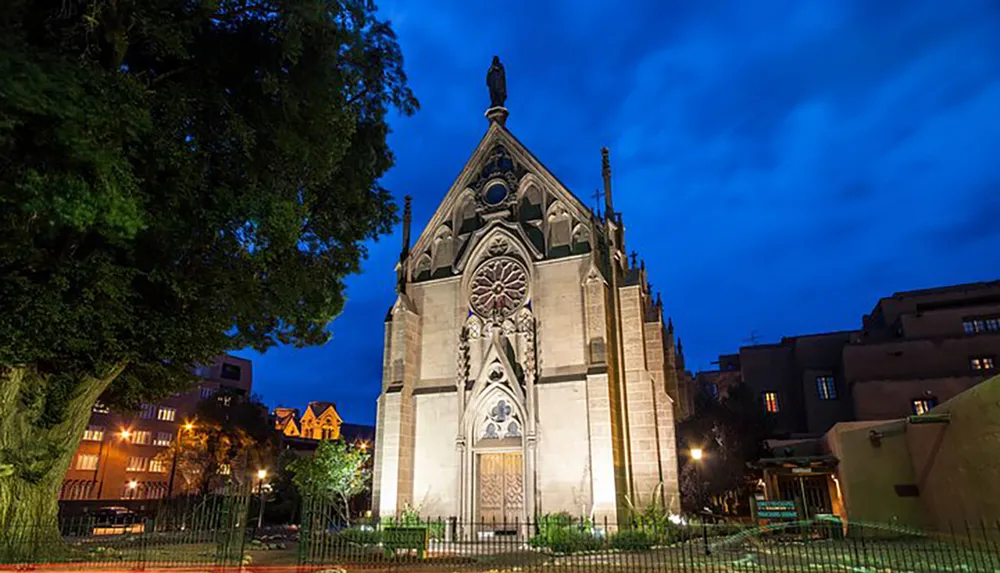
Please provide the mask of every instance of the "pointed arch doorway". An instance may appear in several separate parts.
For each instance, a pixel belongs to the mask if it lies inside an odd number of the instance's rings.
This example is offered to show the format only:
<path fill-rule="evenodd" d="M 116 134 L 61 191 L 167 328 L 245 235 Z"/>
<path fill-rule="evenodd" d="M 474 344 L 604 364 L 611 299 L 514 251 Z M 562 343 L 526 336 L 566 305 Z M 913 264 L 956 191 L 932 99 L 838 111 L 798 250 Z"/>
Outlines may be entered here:
<path fill-rule="evenodd" d="M 522 408 L 507 388 L 494 386 L 471 405 L 467 429 L 471 443 L 465 465 L 468 478 L 462 481 L 467 485 L 463 496 L 467 501 L 466 519 L 476 524 L 475 530 L 481 532 L 513 532 L 526 521 L 533 495 L 528 490 L 531 462 L 525 457 L 524 416 Z"/>
<path fill-rule="evenodd" d="M 524 521 L 525 501 L 523 450 L 521 417 L 509 400 L 499 391 L 493 399 L 485 403 L 489 408 L 478 424 L 474 449 L 476 472 L 476 517 L 479 522 L 492 525 L 494 530 L 504 529 L 506 525 L 514 525 Z"/>

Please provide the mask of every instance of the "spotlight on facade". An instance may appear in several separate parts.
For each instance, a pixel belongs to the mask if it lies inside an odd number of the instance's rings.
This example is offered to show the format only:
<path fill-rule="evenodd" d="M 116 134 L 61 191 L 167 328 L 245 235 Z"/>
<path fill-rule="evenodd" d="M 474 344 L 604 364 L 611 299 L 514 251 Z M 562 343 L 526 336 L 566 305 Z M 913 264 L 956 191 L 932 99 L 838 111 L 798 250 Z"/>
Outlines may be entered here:
<path fill-rule="evenodd" d="M 123 439 L 128 439 L 130 438 L 132 433 L 131 430 L 127 429 L 122 429 L 120 432 L 120 437 Z"/>
<path fill-rule="evenodd" d="M 130 480 L 127 485 L 130 490 L 134 490 L 138 488 L 138 484 L 136 480 Z"/>
<path fill-rule="evenodd" d="M 700 448 L 692 448 L 690 451 L 690 455 L 693 461 L 698 461 L 702 460 L 703 456 L 703 450 Z"/>

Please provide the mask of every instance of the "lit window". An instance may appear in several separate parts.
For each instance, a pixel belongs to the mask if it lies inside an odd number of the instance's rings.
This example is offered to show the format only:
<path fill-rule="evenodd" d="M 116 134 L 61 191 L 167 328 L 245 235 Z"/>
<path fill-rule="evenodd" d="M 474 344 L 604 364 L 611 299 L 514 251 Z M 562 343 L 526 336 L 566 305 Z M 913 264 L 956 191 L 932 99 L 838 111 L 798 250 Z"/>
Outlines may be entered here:
<path fill-rule="evenodd" d="M 834 377 L 830 376 L 821 376 L 816 378 L 817 391 L 818 395 L 821 400 L 835 400 L 837 397 L 837 391 Z"/>
<path fill-rule="evenodd" d="M 200 387 L 200 399 L 204 400 L 208 399 L 215 395 L 217 391 L 217 389 L 209 387 Z"/>
<path fill-rule="evenodd" d="M 770 413 L 777 413 L 779 410 L 778 394 L 775 392 L 766 392 L 763 394 L 765 409 Z"/>
<path fill-rule="evenodd" d="M 919 415 L 927 413 L 937 405 L 937 397 L 926 397 L 928 398 L 914 399 L 911 403 L 914 414 Z"/>
<path fill-rule="evenodd" d="M 153 446 L 170 446 L 173 437 L 171 433 L 165 432 L 158 432 L 154 441 L 153 442 Z"/>
<path fill-rule="evenodd" d="M 229 464 L 220 464 L 219 468 L 218 469 L 218 474 L 221 475 L 230 475 L 231 473 L 231 468 Z"/>
<path fill-rule="evenodd" d="M 149 445 L 152 437 L 150 431 L 142 430 L 137 431 L 133 431 L 130 436 L 131 440 L 131 443 L 138 445 Z"/>
<path fill-rule="evenodd" d="M 150 458 L 133 456 L 129 458 L 128 463 L 126 467 L 126 471 L 135 472 L 139 472 L 146 471 L 149 466 Z"/>
<path fill-rule="evenodd" d="M 147 404 L 142 404 L 140 410 L 139 415 L 140 419 L 148 420 L 153 419 L 156 410 L 154 406 Z"/>
<path fill-rule="evenodd" d="M 84 433 L 83 438 L 84 441 L 102 441 L 104 433 L 104 428 L 100 426 L 89 426 Z"/>
<path fill-rule="evenodd" d="M 164 407 L 160 407 L 157 414 L 157 419 L 163 421 L 174 421 L 176 416 L 176 409 L 172 408 Z"/>
<path fill-rule="evenodd" d="M 973 317 L 963 319 L 963 328 L 966 334 L 977 334 L 991 332 L 1000 332 L 1000 317 Z"/>
<path fill-rule="evenodd" d="M 990 371 L 995 369 L 995 359 L 992 357 L 976 357 L 970 359 L 970 366 L 973 371 Z"/>
<path fill-rule="evenodd" d="M 157 459 L 154 459 L 149 461 L 149 471 L 157 473 L 165 473 L 167 469 L 165 461 Z"/>
<path fill-rule="evenodd" d="M 96 470 L 98 463 L 98 455 L 94 454 L 82 454 L 77 457 L 76 470 Z"/>

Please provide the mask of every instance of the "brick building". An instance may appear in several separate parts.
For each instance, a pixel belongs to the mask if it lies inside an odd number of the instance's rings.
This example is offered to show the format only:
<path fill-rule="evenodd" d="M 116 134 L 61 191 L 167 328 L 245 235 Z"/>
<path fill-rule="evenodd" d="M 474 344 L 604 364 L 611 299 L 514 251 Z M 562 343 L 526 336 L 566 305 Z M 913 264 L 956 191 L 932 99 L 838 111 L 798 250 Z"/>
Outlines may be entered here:
<path fill-rule="evenodd" d="M 719 395 L 721 387 L 741 381 L 753 389 L 766 409 L 775 415 L 776 433 L 788 437 L 821 435 L 839 421 L 895 419 L 924 412 L 996 374 L 1000 352 L 1000 281 L 995 281 L 895 293 L 879 300 L 872 312 L 864 316 L 859 330 L 786 337 L 777 343 L 742 347 L 737 355 L 720 356 L 720 370 L 699 373 L 697 377 L 701 390 Z"/>
<path fill-rule="evenodd" d="M 196 372 L 201 378 L 198 387 L 188 392 L 169 397 L 152 404 L 143 404 L 139 412 L 112 412 L 99 403 L 94 407 L 90 422 L 64 480 L 59 500 L 143 500 L 163 498 L 178 493 L 178 487 L 170 488 L 171 462 L 157 459 L 157 455 L 172 444 L 185 430 L 185 425 L 190 422 L 200 401 L 213 396 L 221 390 L 249 397 L 252 384 L 252 363 L 248 360 L 225 355 L 207 366 L 200 367 Z"/>

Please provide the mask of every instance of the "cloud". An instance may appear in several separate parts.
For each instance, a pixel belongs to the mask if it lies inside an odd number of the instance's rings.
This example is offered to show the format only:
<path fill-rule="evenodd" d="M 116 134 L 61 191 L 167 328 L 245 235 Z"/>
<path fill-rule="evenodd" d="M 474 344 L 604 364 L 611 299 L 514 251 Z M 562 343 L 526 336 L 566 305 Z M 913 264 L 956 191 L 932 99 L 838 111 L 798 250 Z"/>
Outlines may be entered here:
<path fill-rule="evenodd" d="M 415 117 L 394 119 L 391 140 L 398 162 L 383 182 L 398 195 L 413 194 L 415 236 L 430 217 L 487 127 L 485 74 L 492 55 L 499 53 L 507 68 L 511 130 L 586 203 L 600 183 L 599 147 L 611 146 L 616 205 L 625 215 L 628 247 L 640 251 L 684 340 L 691 367 L 707 367 L 717 354 L 734 351 L 753 330 L 773 341 L 785 335 L 856 327 L 878 298 L 899 290 L 996 278 L 997 231 L 1000 125 L 994 118 L 1000 106 L 1000 12 L 993 3 L 976 0 L 851 0 L 728 2 L 635 1 L 627 4 L 511 1 L 501 3 L 382 1 L 381 12 L 393 21 L 406 59 L 406 69 L 423 109 Z M 311 399 L 349 401 L 348 420 L 373 421 L 381 367 L 382 319 L 392 300 L 399 232 L 374 245 L 363 276 L 349 280 L 347 310 L 333 323 L 334 340 L 324 348 L 270 353 L 255 360 L 259 386 L 271 401 L 302 403 Z"/>

